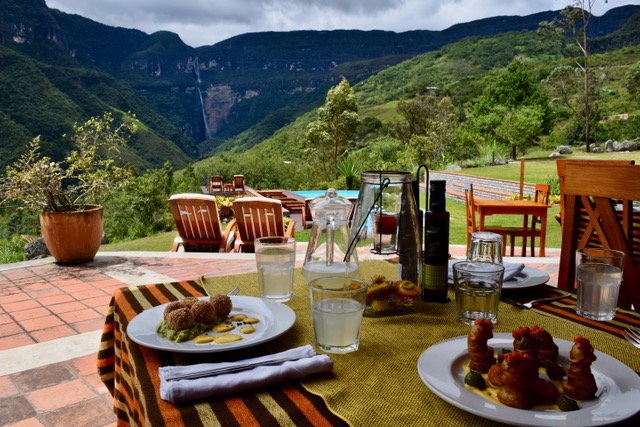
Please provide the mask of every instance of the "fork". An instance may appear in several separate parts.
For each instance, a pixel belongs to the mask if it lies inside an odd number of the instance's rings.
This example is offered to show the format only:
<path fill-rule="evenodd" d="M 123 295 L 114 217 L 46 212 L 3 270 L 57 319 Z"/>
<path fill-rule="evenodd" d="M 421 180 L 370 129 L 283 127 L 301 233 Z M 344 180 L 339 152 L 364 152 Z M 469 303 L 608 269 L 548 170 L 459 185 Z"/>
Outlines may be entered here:
<path fill-rule="evenodd" d="M 540 302 L 557 300 L 565 298 L 571 295 L 568 293 L 552 297 L 543 298 L 535 299 L 525 303 L 518 302 L 509 298 L 505 298 L 504 301 L 510 304 L 512 304 L 522 308 L 531 309 L 535 303 Z"/>
<path fill-rule="evenodd" d="M 640 329 L 631 326 L 622 332 L 623 337 L 627 339 L 631 344 L 638 348 L 640 348 Z"/>
<path fill-rule="evenodd" d="M 234 289 L 230 291 L 227 295 L 229 296 L 233 296 L 237 295 L 240 291 L 240 289 L 239 287 L 235 287 Z"/>

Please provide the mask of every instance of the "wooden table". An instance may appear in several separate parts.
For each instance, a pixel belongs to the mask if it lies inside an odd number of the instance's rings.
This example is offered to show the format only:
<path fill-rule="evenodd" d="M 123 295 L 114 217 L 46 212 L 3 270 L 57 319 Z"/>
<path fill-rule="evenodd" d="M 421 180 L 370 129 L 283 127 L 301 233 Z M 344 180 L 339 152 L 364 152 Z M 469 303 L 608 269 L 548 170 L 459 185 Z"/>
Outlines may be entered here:
<path fill-rule="evenodd" d="M 540 256 L 545 257 L 546 228 L 547 222 L 547 216 L 549 205 L 527 200 L 503 200 L 481 199 L 474 199 L 474 207 L 479 215 L 479 221 L 478 230 L 484 230 L 485 217 L 492 215 L 519 215 L 524 216 L 528 215 L 539 216 L 541 220 Z"/>
<path fill-rule="evenodd" d="M 278 339 L 249 349 L 248 353 L 236 352 L 199 355 L 158 351 L 137 345 L 126 334 L 127 324 L 145 309 L 190 295 L 204 295 L 204 289 L 195 281 L 186 281 L 116 289 L 106 320 L 98 357 L 98 367 L 101 378 L 113 396 L 118 425 L 185 426 L 239 425 L 246 426 L 294 425 L 307 426 L 379 426 L 402 425 L 406 427 L 430 425 L 435 419 L 440 427 L 467 425 L 494 427 L 501 424 L 459 409 L 433 394 L 420 379 L 415 364 L 426 348 L 445 340 L 466 335 L 470 328 L 455 319 L 455 303 L 426 303 L 414 314 L 378 318 L 364 317 L 360 349 L 348 355 L 331 355 L 335 365 L 332 373 L 236 394 L 173 405 L 159 398 L 159 366 L 189 364 L 251 357 L 313 343 L 313 329 L 306 285 L 297 269 L 293 300 L 288 303 L 296 313 L 297 319 L 293 328 Z M 540 304 L 530 311 L 501 302 L 498 322 L 494 328 L 495 333 L 509 333 L 518 326 L 538 324 L 552 333 L 556 339 L 573 340 L 578 334 L 589 338 L 596 349 L 608 353 L 638 372 L 640 367 L 639 351 L 622 338 L 620 331 L 630 325 L 640 326 L 640 314 L 621 310 L 611 322 L 586 321 L 575 313 L 574 296 Z M 257 295 L 257 274 L 209 278 L 207 283 L 223 293 L 236 285 L 242 287 L 242 294 Z M 511 292 L 508 297 L 521 300 L 539 296 L 557 295 L 558 290 L 545 284 Z M 389 276 L 397 270 L 397 265 L 376 260 L 375 269 Z M 640 417 L 638 412 L 629 422 L 637 423 Z"/>

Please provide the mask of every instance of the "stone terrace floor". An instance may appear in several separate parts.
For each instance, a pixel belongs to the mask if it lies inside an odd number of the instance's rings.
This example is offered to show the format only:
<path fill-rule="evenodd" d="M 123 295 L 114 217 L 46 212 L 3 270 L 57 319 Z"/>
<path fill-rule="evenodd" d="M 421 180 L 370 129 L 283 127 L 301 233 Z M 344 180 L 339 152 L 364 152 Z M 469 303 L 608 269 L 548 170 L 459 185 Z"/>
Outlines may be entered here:
<path fill-rule="evenodd" d="M 47 259 L 22 263 L 0 265 L 0 426 L 91 427 L 115 425 L 111 396 L 98 377 L 96 367 L 96 356 L 105 314 L 113 292 L 119 287 L 168 282 L 196 278 L 202 275 L 210 276 L 238 274 L 256 271 L 254 254 L 233 254 L 155 253 L 133 252 L 129 253 L 99 253 L 94 261 L 76 266 L 60 266 Z M 506 262 L 522 262 L 548 272 L 551 277 L 549 284 L 556 285 L 559 250 L 548 249 L 546 258 L 505 258 Z M 464 246 L 451 246 L 452 256 L 459 258 L 464 256 Z M 301 266 L 307 244 L 298 244 L 298 266 Z"/>

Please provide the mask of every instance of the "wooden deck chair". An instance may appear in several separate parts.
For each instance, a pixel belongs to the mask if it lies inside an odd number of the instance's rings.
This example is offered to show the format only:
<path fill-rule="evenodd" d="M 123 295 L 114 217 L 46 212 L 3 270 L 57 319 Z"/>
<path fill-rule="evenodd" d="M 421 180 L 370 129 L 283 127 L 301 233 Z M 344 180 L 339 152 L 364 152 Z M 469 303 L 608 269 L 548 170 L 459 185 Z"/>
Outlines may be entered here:
<path fill-rule="evenodd" d="M 181 245 L 185 252 L 225 252 L 233 247 L 233 236 L 230 226 L 222 230 L 215 196 L 199 194 L 175 194 L 170 197 L 168 201 L 178 231 L 172 247 L 172 252 L 177 252 Z"/>
<path fill-rule="evenodd" d="M 522 229 L 510 228 L 509 233 L 511 241 L 510 248 L 510 255 L 514 257 L 514 250 L 515 238 L 520 237 L 522 238 L 522 256 L 526 256 L 527 243 L 527 239 L 530 238 L 531 244 L 531 256 L 535 256 L 535 238 L 541 236 L 542 232 L 540 228 L 541 220 L 539 216 L 531 216 L 531 223 L 529 223 L 529 215 L 524 215 Z M 548 204 L 549 201 L 550 185 L 538 183 L 535 187 L 535 193 L 534 200 L 539 203 Z"/>
<path fill-rule="evenodd" d="M 223 189 L 223 181 L 222 176 L 217 175 L 211 177 L 209 191 L 211 195 L 215 192 L 221 192 Z"/>
<path fill-rule="evenodd" d="M 558 287 L 562 289 L 574 290 L 576 286 L 575 279 L 575 250 L 589 246 L 609 248 L 619 250 L 626 254 L 623 281 L 618 300 L 618 306 L 640 311 L 640 209 L 632 203 L 640 201 L 640 166 L 625 164 L 587 164 L 565 163 L 564 168 L 564 180 L 561 200 L 564 205 L 562 225 L 562 244 L 559 268 Z"/>
<path fill-rule="evenodd" d="M 245 190 L 245 186 L 244 182 L 245 180 L 243 175 L 234 175 L 233 182 L 233 191 L 236 192 L 244 192 Z"/>
<path fill-rule="evenodd" d="M 474 206 L 473 184 L 467 182 L 464 186 L 466 217 L 467 243 L 467 253 L 468 251 L 472 233 L 479 231 L 477 224 Z M 492 232 L 502 236 L 503 246 L 503 255 L 506 254 L 507 237 L 509 231 L 509 227 L 489 226 L 480 231 Z"/>
<path fill-rule="evenodd" d="M 237 199 L 233 202 L 235 217 L 229 224 L 228 228 L 232 227 L 235 232 L 235 252 L 254 252 L 254 240 L 261 237 L 276 236 L 295 237 L 295 220 L 290 220 L 285 231 L 282 203 L 278 200 L 262 197 L 245 197 Z"/>

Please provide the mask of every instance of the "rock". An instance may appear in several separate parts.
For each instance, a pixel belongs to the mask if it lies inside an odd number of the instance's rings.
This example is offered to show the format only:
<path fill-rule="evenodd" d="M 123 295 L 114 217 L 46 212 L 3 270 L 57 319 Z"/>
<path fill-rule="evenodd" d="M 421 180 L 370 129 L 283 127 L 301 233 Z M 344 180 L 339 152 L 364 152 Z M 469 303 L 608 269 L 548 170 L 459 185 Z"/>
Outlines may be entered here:
<path fill-rule="evenodd" d="M 637 140 L 631 141 L 627 140 L 629 141 L 614 142 L 612 143 L 614 152 L 615 151 L 633 151 L 640 150 L 640 144 Z"/>
<path fill-rule="evenodd" d="M 556 151 L 552 152 L 549 156 L 550 157 L 556 157 L 561 156 L 559 155 L 561 154 Z"/>
<path fill-rule="evenodd" d="M 34 240 L 28 243 L 24 246 L 24 250 L 26 257 L 30 260 L 36 259 L 40 259 L 51 255 L 44 241 L 44 238 L 40 237 L 40 238 Z"/>
<path fill-rule="evenodd" d="M 556 152 L 560 154 L 572 154 L 573 151 L 571 147 L 569 146 L 561 145 L 556 148 Z"/>
<path fill-rule="evenodd" d="M 110 242 L 108 237 L 104 231 L 103 230 L 103 235 L 102 237 L 101 244 L 108 244 Z"/>
<path fill-rule="evenodd" d="M 462 170 L 461 166 L 457 165 L 451 165 L 447 167 L 446 170 L 454 171 L 458 171 Z"/>
<path fill-rule="evenodd" d="M 604 148 L 596 145 L 597 146 L 593 146 L 591 150 L 592 153 L 602 153 L 604 152 Z"/>
<path fill-rule="evenodd" d="M 606 141 L 604 146 L 606 152 L 610 152 L 615 151 L 614 148 L 614 141 L 610 140 L 609 140 L 607 141 Z"/>

